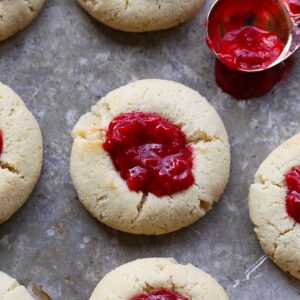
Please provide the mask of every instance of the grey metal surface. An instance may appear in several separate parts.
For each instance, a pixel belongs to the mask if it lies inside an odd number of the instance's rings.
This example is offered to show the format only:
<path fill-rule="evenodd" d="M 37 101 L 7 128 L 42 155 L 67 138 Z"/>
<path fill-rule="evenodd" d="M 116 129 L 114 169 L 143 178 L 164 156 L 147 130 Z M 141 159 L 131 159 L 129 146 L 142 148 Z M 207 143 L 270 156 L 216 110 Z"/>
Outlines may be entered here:
<path fill-rule="evenodd" d="M 247 203 L 248 187 L 259 164 L 273 148 L 292 135 L 299 131 L 300 95 L 299 77 L 300 63 L 296 61 L 290 77 L 265 97 L 245 102 L 238 102 L 220 91 L 214 81 L 214 58 L 204 43 L 204 23 L 211 1 L 207 1 L 202 11 L 194 19 L 179 27 L 163 32 L 140 34 L 128 34 L 112 30 L 94 21 L 78 7 L 75 0 L 49 0 L 39 19 L 24 31 L 0 45 L 0 80 L 15 89 L 25 101 L 40 123 L 44 139 L 44 164 L 41 178 L 34 192 L 27 203 L 11 220 L 0 226 L 0 269 L 17 278 L 29 288 L 40 284 L 52 299 L 84 300 L 88 299 L 96 284 L 107 272 L 120 265 L 137 258 L 159 256 L 172 256 L 182 263 L 192 263 L 213 275 L 226 289 L 231 299 L 248 300 L 299 299 L 300 285 L 298 281 L 280 271 L 272 262 L 264 257 L 248 218 Z M 219 112 L 229 132 L 232 149 L 232 169 L 230 182 L 224 196 L 208 215 L 193 226 L 175 233 L 159 237 L 134 236 L 114 231 L 95 221 L 81 205 L 72 186 L 68 172 L 71 143 L 70 132 L 77 119 L 93 105 L 100 97 L 116 87 L 137 79 L 154 77 L 176 80 L 196 89 L 205 96 Z"/>

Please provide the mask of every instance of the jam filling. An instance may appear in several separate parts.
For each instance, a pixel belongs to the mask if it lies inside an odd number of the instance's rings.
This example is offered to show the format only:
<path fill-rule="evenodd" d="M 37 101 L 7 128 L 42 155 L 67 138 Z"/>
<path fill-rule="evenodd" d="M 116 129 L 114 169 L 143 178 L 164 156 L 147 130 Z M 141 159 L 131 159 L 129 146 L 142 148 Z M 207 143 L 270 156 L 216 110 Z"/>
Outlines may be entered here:
<path fill-rule="evenodd" d="M 275 61 L 280 55 L 284 47 L 284 45 L 274 33 L 260 29 L 254 26 L 244 26 L 237 29 L 227 32 L 221 42 L 218 55 L 221 60 L 225 64 L 231 69 L 250 70 L 265 69 Z"/>
<path fill-rule="evenodd" d="M 108 128 L 106 134 L 106 138 L 103 147 L 109 154 L 117 171 L 120 175 L 127 183 L 129 189 L 137 192 L 141 191 L 146 193 L 150 192 L 160 197 L 178 192 L 189 188 L 194 182 L 194 177 L 192 171 L 193 164 L 192 155 L 192 149 L 180 127 L 163 118 L 156 114 L 139 112 L 131 112 L 118 115 L 113 119 Z"/>
<path fill-rule="evenodd" d="M 159 291 L 149 292 L 145 293 L 135 297 L 129 300 L 187 300 L 189 299 L 185 297 L 180 295 L 177 293 L 171 291 L 165 290 L 157 290 Z"/>
<path fill-rule="evenodd" d="M 294 14 L 300 14 L 300 0 L 290 0 L 289 5 L 290 11 Z"/>
<path fill-rule="evenodd" d="M 289 171 L 285 174 L 285 178 L 287 186 L 286 205 L 287 214 L 297 222 L 300 223 L 300 166 L 295 166 L 297 167 L 294 167 Z"/>

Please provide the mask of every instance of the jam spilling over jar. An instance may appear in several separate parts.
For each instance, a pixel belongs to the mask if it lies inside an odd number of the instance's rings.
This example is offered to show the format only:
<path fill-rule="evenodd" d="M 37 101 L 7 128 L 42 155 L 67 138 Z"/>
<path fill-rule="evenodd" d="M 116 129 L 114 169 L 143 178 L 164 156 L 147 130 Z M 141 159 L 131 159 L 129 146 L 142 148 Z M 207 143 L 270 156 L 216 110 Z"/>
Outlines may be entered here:
<path fill-rule="evenodd" d="M 295 166 L 297 167 L 294 167 L 289 171 L 285 174 L 285 178 L 287 186 L 286 205 L 287 214 L 297 222 L 300 223 L 300 166 Z"/>
<path fill-rule="evenodd" d="M 267 93 L 279 82 L 286 77 L 290 64 L 286 60 L 279 64 L 279 58 L 286 57 L 287 45 L 289 45 L 291 28 L 291 21 L 285 9 L 285 1 L 290 1 L 291 6 L 293 1 L 300 2 L 300 0 L 261 0 L 257 1 L 249 0 L 244 0 L 238 5 L 236 1 L 232 0 L 220 0 L 215 2 L 211 10 L 207 20 L 207 44 L 214 52 L 218 58 L 215 69 L 215 74 L 216 82 L 223 91 L 238 99 L 247 99 L 260 96 Z"/>
<path fill-rule="evenodd" d="M 120 175 L 127 183 L 129 189 L 137 192 L 141 191 L 146 193 L 150 192 L 160 197 L 165 195 L 169 195 L 189 188 L 194 182 L 194 177 L 192 171 L 193 164 L 192 153 L 192 149 L 180 127 L 163 118 L 156 114 L 139 112 L 129 112 L 117 116 L 110 123 L 106 133 L 106 138 L 103 147 L 109 154 L 117 171 Z"/>
<path fill-rule="evenodd" d="M 187 300 L 189 299 L 185 297 L 180 295 L 177 293 L 171 291 L 165 290 L 161 290 L 153 292 L 148 292 L 135 297 L 129 300 Z"/>
<path fill-rule="evenodd" d="M 263 71 L 257 72 L 241 72 L 237 70 L 233 70 L 224 65 L 220 60 L 216 59 L 215 66 L 215 78 L 216 82 L 221 89 L 226 93 L 238 100 L 247 99 L 261 96 L 269 92 L 275 85 L 283 80 L 288 77 L 290 71 L 293 65 L 293 61 L 290 57 L 288 60 L 277 65 L 272 68 Z"/>
<path fill-rule="evenodd" d="M 260 29 L 254 26 L 244 26 L 226 33 L 221 42 L 218 55 L 222 62 L 231 69 L 250 70 L 265 69 L 275 61 L 280 55 L 284 48 L 284 44 L 280 40 L 274 33 Z"/>
<path fill-rule="evenodd" d="M 233 70 L 248 71 L 254 71 L 265 70 L 277 60 L 283 51 L 289 40 L 290 36 L 291 22 L 285 9 L 283 4 L 276 0 L 261 0 L 257 1 L 249 0 L 244 0 L 239 3 L 233 0 L 221 0 L 215 2 L 212 8 L 207 21 L 207 42 L 209 46 L 226 66 Z"/>

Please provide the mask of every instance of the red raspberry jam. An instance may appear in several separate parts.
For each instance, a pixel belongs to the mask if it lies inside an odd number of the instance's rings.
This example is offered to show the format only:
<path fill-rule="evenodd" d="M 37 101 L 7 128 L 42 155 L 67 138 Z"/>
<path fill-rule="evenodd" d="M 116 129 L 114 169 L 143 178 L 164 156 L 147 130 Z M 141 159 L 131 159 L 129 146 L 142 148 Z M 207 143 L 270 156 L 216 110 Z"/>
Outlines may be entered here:
<path fill-rule="evenodd" d="M 232 69 L 248 70 L 265 69 L 275 61 L 280 55 L 284 47 L 284 45 L 274 33 L 260 29 L 254 26 L 244 26 L 237 29 L 227 32 L 220 44 L 219 57 L 225 65 Z"/>
<path fill-rule="evenodd" d="M 300 0 L 290 0 L 289 5 L 290 11 L 294 14 L 300 14 Z"/>
<path fill-rule="evenodd" d="M 0 131 L 0 156 L 2 154 L 3 148 L 3 135 L 1 129 Z"/>
<path fill-rule="evenodd" d="M 275 85 L 284 79 L 288 77 L 289 72 L 292 67 L 293 63 L 292 58 L 275 66 L 269 69 L 263 71 L 257 72 L 244 72 L 230 69 L 220 61 L 221 60 L 216 59 L 215 66 L 215 78 L 216 82 L 221 89 L 226 93 L 230 95 L 239 100 L 262 96 L 272 90 Z"/>
<path fill-rule="evenodd" d="M 287 192 L 286 199 L 286 208 L 288 215 L 292 218 L 297 222 L 300 223 L 300 166 L 295 166 L 297 167 L 294 167 L 289 171 L 285 174 L 285 178 L 288 190 Z"/>
<path fill-rule="evenodd" d="M 187 300 L 189 299 L 185 297 L 180 295 L 177 293 L 166 290 L 160 290 L 158 291 L 145 293 L 135 297 L 129 300 Z"/>
<path fill-rule="evenodd" d="M 109 154 L 113 162 L 116 169 L 120 175 L 127 183 L 129 189 L 137 192 L 141 191 L 146 193 L 150 192 L 160 197 L 165 195 L 169 195 L 189 188 L 194 182 L 194 177 L 192 171 L 193 164 L 192 155 L 192 149 L 180 127 L 163 118 L 156 114 L 139 112 L 128 112 L 115 117 L 109 125 L 103 147 Z"/>

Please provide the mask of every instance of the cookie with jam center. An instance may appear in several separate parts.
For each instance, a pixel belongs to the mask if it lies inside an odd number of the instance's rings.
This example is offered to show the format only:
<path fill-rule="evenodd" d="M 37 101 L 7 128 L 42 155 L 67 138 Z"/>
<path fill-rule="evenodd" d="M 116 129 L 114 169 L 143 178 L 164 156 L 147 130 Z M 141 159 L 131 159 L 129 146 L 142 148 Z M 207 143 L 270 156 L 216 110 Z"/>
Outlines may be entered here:
<path fill-rule="evenodd" d="M 300 133 L 286 141 L 273 151 L 262 163 L 256 172 L 254 182 L 250 187 L 249 202 L 250 219 L 254 225 L 254 229 L 262 247 L 265 252 L 279 268 L 297 278 L 300 279 Z"/>
<path fill-rule="evenodd" d="M 197 92 L 181 84 L 172 81 L 152 79 L 138 81 L 114 90 L 104 97 L 86 114 L 82 116 L 74 128 L 72 134 L 74 140 L 71 157 L 70 171 L 72 180 L 81 201 L 90 213 L 101 222 L 115 229 L 136 234 L 158 235 L 174 231 L 192 224 L 206 214 L 222 194 L 227 183 L 230 170 L 230 149 L 227 134 L 223 123 L 214 108 Z"/>
<path fill-rule="evenodd" d="M 224 290 L 218 282 L 208 274 L 190 264 L 186 265 L 179 264 L 172 258 L 148 258 L 146 259 L 141 259 L 131 262 L 119 267 L 108 274 L 100 281 L 89 300 L 98 300 L 96 299 L 109 300 L 121 299 L 128 300 L 149 300 L 153 299 L 170 300 L 229 300 Z"/>

